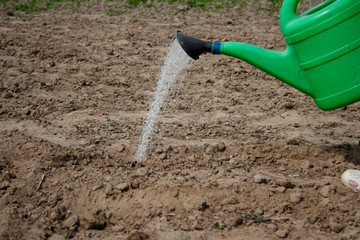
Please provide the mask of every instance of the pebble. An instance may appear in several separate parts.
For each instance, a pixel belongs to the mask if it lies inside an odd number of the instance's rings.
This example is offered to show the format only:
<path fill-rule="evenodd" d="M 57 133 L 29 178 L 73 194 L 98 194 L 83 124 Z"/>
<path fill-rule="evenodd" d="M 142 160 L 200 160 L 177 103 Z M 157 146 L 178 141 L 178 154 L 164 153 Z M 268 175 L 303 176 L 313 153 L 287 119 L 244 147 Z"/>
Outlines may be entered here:
<path fill-rule="evenodd" d="M 264 210 L 260 208 L 256 208 L 254 212 L 256 215 L 263 215 L 264 214 Z"/>
<path fill-rule="evenodd" d="M 288 235 L 288 231 L 286 230 L 277 230 L 275 233 L 277 237 L 282 238 L 286 238 Z"/>
<path fill-rule="evenodd" d="M 287 188 L 294 188 L 295 186 L 290 180 L 284 179 L 277 179 L 276 182 L 277 185 Z"/>
<path fill-rule="evenodd" d="M 330 225 L 331 232 L 332 231 L 336 233 L 340 233 L 344 228 L 345 227 L 341 224 L 335 222 L 331 222 Z"/>
<path fill-rule="evenodd" d="M 106 225 L 106 220 L 105 215 L 104 213 L 103 215 L 101 210 L 96 212 L 98 212 L 98 214 L 91 214 L 89 213 L 84 216 L 82 216 L 80 222 L 81 226 L 85 228 L 86 229 L 93 229 L 100 230 L 104 229 Z"/>
<path fill-rule="evenodd" d="M 331 193 L 335 191 L 334 187 L 329 185 L 325 185 L 327 186 L 322 187 L 320 191 L 321 196 L 326 197 L 324 198 L 328 198 L 329 197 Z"/>
<path fill-rule="evenodd" d="M 275 224 L 269 223 L 271 224 L 267 224 L 266 227 L 270 230 L 274 232 L 278 230 L 278 228 Z"/>
<path fill-rule="evenodd" d="M 301 193 L 299 192 L 294 192 L 296 193 L 291 193 L 290 196 L 290 200 L 291 202 L 296 204 L 300 203 L 303 199 L 303 197 Z"/>
<path fill-rule="evenodd" d="M 225 143 L 223 142 L 220 143 L 216 145 L 216 150 L 219 152 L 224 152 L 226 149 Z"/>
<path fill-rule="evenodd" d="M 269 182 L 270 179 L 267 177 L 261 174 L 256 174 L 254 177 L 254 182 L 260 184 Z"/>
<path fill-rule="evenodd" d="M 128 189 L 129 191 L 129 184 L 124 182 L 125 183 L 121 183 L 116 186 L 117 189 L 122 191 L 123 192 L 127 191 Z"/>
<path fill-rule="evenodd" d="M 286 190 L 286 188 L 284 187 L 277 187 L 275 190 L 280 193 L 284 193 Z"/>
<path fill-rule="evenodd" d="M 165 153 L 161 153 L 159 156 L 160 160 L 164 160 L 167 159 L 167 154 Z"/>
<path fill-rule="evenodd" d="M 79 224 L 79 216 L 73 215 L 75 216 L 72 216 L 65 220 L 63 224 L 65 225 L 63 226 L 69 229 L 72 230 L 76 229 Z"/>

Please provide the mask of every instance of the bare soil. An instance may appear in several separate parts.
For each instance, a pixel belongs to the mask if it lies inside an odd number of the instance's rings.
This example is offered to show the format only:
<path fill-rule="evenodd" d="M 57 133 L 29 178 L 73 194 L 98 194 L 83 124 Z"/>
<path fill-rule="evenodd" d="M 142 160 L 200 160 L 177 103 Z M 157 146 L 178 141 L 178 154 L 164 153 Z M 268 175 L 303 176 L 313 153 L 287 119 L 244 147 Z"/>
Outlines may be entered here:
<path fill-rule="evenodd" d="M 57 8 L 45 13 L 38 13 L 23 17 L 6 15 L 7 9 L 3 9 L 0 21 L 0 214 L 0 239 L 180 239 L 360 239 L 360 194 L 341 184 L 340 176 L 347 169 L 360 167 L 360 102 L 334 111 L 325 112 L 318 109 L 311 98 L 240 60 L 224 56 L 205 55 L 193 63 L 171 91 L 162 109 L 153 138 L 148 150 L 146 162 L 138 163 L 134 159 L 146 115 L 169 44 L 177 30 L 208 40 L 244 42 L 275 50 L 284 50 L 286 46 L 280 31 L 278 13 L 259 11 L 255 3 L 244 8 L 238 7 L 220 12 L 210 11 L 202 12 L 182 6 L 159 5 L 155 8 L 128 9 L 120 3 L 113 4 L 119 16 L 108 16 L 102 4 L 74 11 L 69 8 Z"/>

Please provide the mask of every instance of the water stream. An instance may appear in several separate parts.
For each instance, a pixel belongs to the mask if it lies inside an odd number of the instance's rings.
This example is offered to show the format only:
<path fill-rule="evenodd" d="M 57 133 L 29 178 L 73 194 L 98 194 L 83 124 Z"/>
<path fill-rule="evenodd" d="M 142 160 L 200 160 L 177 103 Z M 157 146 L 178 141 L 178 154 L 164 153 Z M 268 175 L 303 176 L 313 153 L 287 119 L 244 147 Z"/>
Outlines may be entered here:
<path fill-rule="evenodd" d="M 147 116 L 138 148 L 135 154 L 135 159 L 140 162 L 146 160 L 145 154 L 146 154 L 147 147 L 151 139 L 154 127 L 158 114 L 163 103 L 171 87 L 179 75 L 193 60 L 186 53 L 182 48 L 178 42 L 176 38 L 174 38 L 171 43 L 167 55 L 165 59 L 164 64 L 161 69 L 161 73 L 159 78 L 152 102 L 151 102 Z"/>

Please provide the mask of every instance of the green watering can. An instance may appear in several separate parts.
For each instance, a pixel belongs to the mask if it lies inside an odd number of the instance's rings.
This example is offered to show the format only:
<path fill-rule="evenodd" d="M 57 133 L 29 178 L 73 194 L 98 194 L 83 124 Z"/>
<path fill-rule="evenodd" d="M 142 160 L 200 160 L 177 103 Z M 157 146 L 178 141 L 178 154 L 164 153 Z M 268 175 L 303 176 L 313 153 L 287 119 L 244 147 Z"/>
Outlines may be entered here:
<path fill-rule="evenodd" d="M 188 55 L 194 59 L 198 59 L 200 54 L 207 52 L 215 54 L 223 54 L 241 59 L 308 95 L 313 97 L 318 107 L 323 110 L 333 110 L 351 104 L 360 100 L 360 0 L 329 0 L 304 13 L 300 16 L 295 13 L 299 0 L 285 0 L 282 6 L 280 14 L 280 25 L 287 46 L 286 50 L 282 52 L 264 49 L 250 44 L 234 42 L 206 42 L 177 31 L 177 40 Z"/>

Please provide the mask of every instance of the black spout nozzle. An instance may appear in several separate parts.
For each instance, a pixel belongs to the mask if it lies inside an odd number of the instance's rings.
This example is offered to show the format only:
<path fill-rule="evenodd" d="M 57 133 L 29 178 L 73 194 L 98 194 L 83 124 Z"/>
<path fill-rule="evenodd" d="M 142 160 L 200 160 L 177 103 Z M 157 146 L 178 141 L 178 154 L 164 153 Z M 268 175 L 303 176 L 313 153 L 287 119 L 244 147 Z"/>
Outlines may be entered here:
<path fill-rule="evenodd" d="M 199 56 L 203 53 L 208 52 L 212 53 L 212 42 L 209 42 L 201 40 L 183 33 L 181 31 L 177 31 L 177 35 L 176 36 L 179 43 L 183 49 L 189 56 L 195 60 L 199 59 Z"/>

